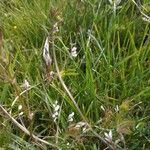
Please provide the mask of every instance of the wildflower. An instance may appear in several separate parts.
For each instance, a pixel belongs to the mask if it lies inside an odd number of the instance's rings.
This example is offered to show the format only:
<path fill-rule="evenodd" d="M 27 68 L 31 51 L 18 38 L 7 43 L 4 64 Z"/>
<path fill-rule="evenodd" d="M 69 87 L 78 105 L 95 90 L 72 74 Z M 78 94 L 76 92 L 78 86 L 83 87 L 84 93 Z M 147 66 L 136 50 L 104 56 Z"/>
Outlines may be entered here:
<path fill-rule="evenodd" d="M 52 117 L 54 120 L 55 123 L 57 119 L 58 118 L 60 106 L 58 105 L 58 101 L 56 101 L 53 105 L 54 111 L 52 115 Z"/>
<path fill-rule="evenodd" d="M 67 145 L 68 146 L 71 144 L 68 142 Z"/>
<path fill-rule="evenodd" d="M 57 104 L 54 108 L 54 111 L 57 112 L 59 110 L 60 106 L 58 105 Z"/>
<path fill-rule="evenodd" d="M 105 109 L 103 105 L 102 104 L 100 108 L 104 111 L 105 111 Z"/>
<path fill-rule="evenodd" d="M 23 112 L 21 112 L 20 111 L 19 116 L 21 116 L 25 113 Z"/>
<path fill-rule="evenodd" d="M 82 121 L 80 122 L 78 122 L 75 127 L 78 128 L 80 128 L 86 125 L 87 125 L 87 123 Z"/>
<path fill-rule="evenodd" d="M 19 105 L 18 108 L 19 112 L 22 108 L 22 105 Z"/>
<path fill-rule="evenodd" d="M 54 102 L 53 107 L 57 106 L 58 102 L 59 101 L 55 101 L 55 104 Z"/>
<path fill-rule="evenodd" d="M 109 133 L 104 133 L 105 137 L 105 140 L 110 143 L 112 142 L 112 131 L 110 129 Z"/>
<path fill-rule="evenodd" d="M 114 6 L 113 7 L 113 10 L 115 14 L 117 9 L 118 7 L 119 9 L 119 5 L 121 2 L 121 0 L 112 0 L 114 1 L 110 0 L 109 1 L 110 5 Z"/>
<path fill-rule="evenodd" d="M 73 113 L 69 114 L 68 118 L 68 122 L 73 122 L 74 112 L 71 112 Z"/>
<path fill-rule="evenodd" d="M 53 33 L 55 33 L 59 32 L 58 23 L 56 22 L 53 27 Z"/>
<path fill-rule="evenodd" d="M 24 85 L 20 86 L 26 90 L 30 88 L 30 86 L 29 82 L 25 79 L 23 84 Z"/>
<path fill-rule="evenodd" d="M 51 65 L 52 61 L 52 59 L 49 53 L 49 38 L 47 37 L 45 41 L 44 47 L 43 50 L 43 57 L 45 62 L 47 66 Z"/>
<path fill-rule="evenodd" d="M 117 104 L 115 108 L 114 108 L 116 112 L 119 112 L 119 106 Z"/>
<path fill-rule="evenodd" d="M 78 122 L 75 126 L 76 129 L 81 129 L 83 131 L 81 132 L 86 132 L 88 126 L 86 122 L 80 121 L 82 122 Z"/>
<path fill-rule="evenodd" d="M 71 52 L 71 56 L 73 57 L 77 57 L 77 50 L 76 52 L 77 48 L 78 47 L 72 47 Z"/>
<path fill-rule="evenodd" d="M 150 17 L 142 17 L 143 20 L 147 22 L 150 22 Z"/>
<path fill-rule="evenodd" d="M 50 77 L 53 78 L 55 74 L 55 72 L 51 71 L 50 72 Z"/>

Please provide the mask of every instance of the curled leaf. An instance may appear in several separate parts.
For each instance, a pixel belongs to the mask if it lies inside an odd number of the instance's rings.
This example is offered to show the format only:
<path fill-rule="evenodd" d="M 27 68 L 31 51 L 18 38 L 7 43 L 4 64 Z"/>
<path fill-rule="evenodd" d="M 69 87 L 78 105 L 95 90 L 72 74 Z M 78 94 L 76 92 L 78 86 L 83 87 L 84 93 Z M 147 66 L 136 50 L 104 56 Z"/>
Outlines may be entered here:
<path fill-rule="evenodd" d="M 44 47 L 43 50 L 43 57 L 45 62 L 47 66 L 50 66 L 52 62 L 52 59 L 49 52 L 49 38 L 47 37 L 45 41 Z"/>

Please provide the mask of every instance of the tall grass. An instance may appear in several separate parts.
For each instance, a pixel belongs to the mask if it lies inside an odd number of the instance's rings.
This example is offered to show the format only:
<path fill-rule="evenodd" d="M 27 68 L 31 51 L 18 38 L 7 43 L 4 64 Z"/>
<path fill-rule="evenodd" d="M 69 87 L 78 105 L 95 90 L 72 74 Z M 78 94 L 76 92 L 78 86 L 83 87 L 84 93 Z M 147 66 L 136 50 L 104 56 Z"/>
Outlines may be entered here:
<path fill-rule="evenodd" d="M 2 35 L 0 39 L 0 107 L 0 119 L 1 123 L 0 128 L 0 148 L 5 149 L 93 149 L 91 150 L 111 148 L 112 149 L 148 150 L 150 143 L 150 116 L 150 102 L 149 104 L 150 92 L 150 73 L 149 69 L 150 65 L 150 51 L 149 22 L 144 20 L 142 14 L 133 1 L 122 1 L 117 7 L 116 11 L 114 11 L 114 6 L 107 1 L 100 0 L 71 0 L 56 1 L 26 0 L 0 0 L 0 23 Z M 42 57 L 44 43 L 48 34 L 51 39 L 50 43 L 50 54 L 53 60 L 53 64 L 47 67 Z M 58 110 L 58 117 L 55 122 L 53 116 L 54 112 L 54 104 L 57 100 L 60 107 Z M 149 6 L 148 1 L 143 1 L 143 12 L 149 15 Z M 59 32 L 52 35 L 54 23 L 58 23 Z M 77 47 L 77 57 L 71 57 L 71 48 Z M 73 122 L 69 123 L 67 118 L 71 112 L 74 112 Z M 107 140 L 107 134 L 112 132 L 112 139 Z M 24 128 L 20 131 L 19 126 L 14 120 L 21 124 Z M 24 83 L 25 79 L 29 83 L 28 87 Z M 53 77 L 48 74 L 54 72 Z M 80 126 L 81 122 L 85 125 Z M 17 108 L 22 105 L 21 109 Z"/>

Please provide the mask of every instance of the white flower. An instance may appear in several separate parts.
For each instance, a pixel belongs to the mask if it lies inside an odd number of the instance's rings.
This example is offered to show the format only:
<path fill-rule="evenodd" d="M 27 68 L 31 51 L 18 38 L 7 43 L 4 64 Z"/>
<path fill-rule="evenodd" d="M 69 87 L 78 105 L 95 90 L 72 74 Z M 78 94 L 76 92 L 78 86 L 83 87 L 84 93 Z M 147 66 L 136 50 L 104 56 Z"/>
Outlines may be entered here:
<path fill-rule="evenodd" d="M 54 113 L 53 111 L 52 117 L 54 120 L 55 123 L 57 119 L 58 118 L 60 106 L 59 107 L 58 101 L 54 101 L 56 102 L 53 104 Z"/>
<path fill-rule="evenodd" d="M 114 13 L 116 13 L 116 10 L 120 8 L 122 7 L 119 7 L 119 5 L 121 2 L 121 0 L 112 0 L 114 1 L 110 0 L 109 1 L 110 5 L 112 5 Z"/>
<path fill-rule="evenodd" d="M 52 61 L 52 59 L 49 53 L 49 38 L 47 37 L 45 41 L 44 47 L 43 50 L 43 57 L 45 62 L 47 66 L 50 65 L 51 65 Z"/>
<path fill-rule="evenodd" d="M 25 113 L 23 112 L 21 112 L 20 111 L 19 116 L 21 116 Z"/>
<path fill-rule="evenodd" d="M 19 105 L 18 108 L 18 110 L 21 110 L 22 109 L 22 105 Z"/>
<path fill-rule="evenodd" d="M 70 115 L 69 113 L 68 120 L 68 122 L 72 122 L 73 121 L 74 113 L 73 111 Z"/>
<path fill-rule="evenodd" d="M 143 20 L 149 22 L 150 22 L 150 17 L 142 17 Z"/>
<path fill-rule="evenodd" d="M 105 137 L 105 139 L 106 141 L 111 143 L 112 141 L 112 131 L 110 129 L 109 133 L 104 133 Z"/>
<path fill-rule="evenodd" d="M 57 104 L 54 108 L 54 111 L 57 112 L 59 110 L 60 106 L 58 105 Z"/>
<path fill-rule="evenodd" d="M 72 47 L 71 52 L 71 56 L 73 57 L 77 57 L 77 47 L 73 46 L 75 47 Z"/>
<path fill-rule="evenodd" d="M 58 23 L 56 22 L 53 27 L 53 33 L 55 33 L 59 32 Z"/>
<path fill-rule="evenodd" d="M 105 111 L 105 109 L 103 105 L 100 106 L 103 111 Z"/>
<path fill-rule="evenodd" d="M 23 85 L 20 86 L 25 89 L 31 88 L 30 87 L 30 86 L 29 82 L 25 79 Z"/>
<path fill-rule="evenodd" d="M 80 121 L 82 122 L 78 122 L 75 126 L 76 129 L 81 129 L 84 134 L 86 132 L 88 128 L 88 124 L 86 122 Z"/>
<path fill-rule="evenodd" d="M 119 112 L 119 106 L 117 104 L 115 108 L 114 108 L 116 112 Z"/>
<path fill-rule="evenodd" d="M 55 101 L 55 104 L 54 102 L 53 107 L 56 107 L 58 103 L 58 101 Z"/>
<path fill-rule="evenodd" d="M 68 142 L 67 145 L 68 146 L 71 144 Z"/>
<path fill-rule="evenodd" d="M 51 78 L 54 78 L 55 73 L 52 71 L 50 71 L 50 74 L 49 74 Z"/>
<path fill-rule="evenodd" d="M 53 113 L 52 117 L 55 118 L 58 116 L 58 112 L 54 112 L 56 113 Z"/>
<path fill-rule="evenodd" d="M 88 124 L 85 122 L 80 121 L 82 122 L 78 122 L 75 127 L 78 128 L 80 128 L 86 126 Z"/>

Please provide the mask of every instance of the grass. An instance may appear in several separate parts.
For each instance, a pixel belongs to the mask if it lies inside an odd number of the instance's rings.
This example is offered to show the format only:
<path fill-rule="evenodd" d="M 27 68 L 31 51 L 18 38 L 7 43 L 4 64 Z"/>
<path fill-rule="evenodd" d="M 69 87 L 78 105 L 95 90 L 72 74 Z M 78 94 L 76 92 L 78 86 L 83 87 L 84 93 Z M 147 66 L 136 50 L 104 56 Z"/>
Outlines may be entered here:
<path fill-rule="evenodd" d="M 137 5 L 131 0 L 122 1 L 117 7 L 116 12 L 109 1 L 97 0 L 89 0 L 85 1 L 77 0 L 50 1 L 32 0 L 0 0 L 0 24 L 1 28 L 0 33 L 0 99 L 0 149 L 8 149 L 12 150 L 21 149 L 36 149 L 89 149 L 87 150 L 110 149 L 149 150 L 150 142 L 150 104 L 149 100 L 150 96 L 150 73 L 149 69 L 150 65 L 150 35 L 149 37 L 150 30 L 149 21 L 143 20 L 143 13 L 149 16 L 149 5 L 148 1 L 144 0 L 141 5 Z M 44 43 L 48 34 L 50 39 L 50 52 L 53 62 L 52 64 L 46 65 L 42 56 Z M 54 103 L 58 100 L 58 118 L 54 122 Z M 77 57 L 72 57 L 70 52 L 73 47 L 77 47 Z M 73 121 L 68 123 L 68 115 L 74 111 Z M 58 23 L 59 32 L 54 33 L 54 24 Z M 112 131 L 112 139 L 106 135 Z M 54 72 L 53 78 L 48 74 Z M 140 10 L 137 6 L 143 6 Z M 27 86 L 27 81 L 30 86 Z M 85 132 L 82 131 L 85 127 Z"/>

